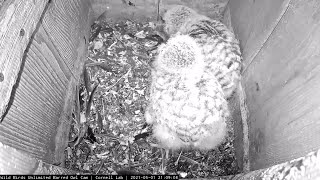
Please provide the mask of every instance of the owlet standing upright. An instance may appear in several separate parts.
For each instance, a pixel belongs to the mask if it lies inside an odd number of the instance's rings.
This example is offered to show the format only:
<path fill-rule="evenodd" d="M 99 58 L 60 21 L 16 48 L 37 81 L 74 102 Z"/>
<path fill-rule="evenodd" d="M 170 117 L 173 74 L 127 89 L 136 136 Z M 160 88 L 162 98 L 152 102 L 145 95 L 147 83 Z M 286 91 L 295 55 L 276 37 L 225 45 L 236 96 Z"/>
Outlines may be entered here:
<path fill-rule="evenodd" d="M 217 79 L 204 72 L 205 63 L 204 58 L 199 45 L 194 39 L 188 35 L 183 35 L 177 34 L 170 38 L 167 43 L 160 46 L 157 58 L 153 64 L 152 75 L 152 83 L 150 89 L 150 101 L 146 111 L 145 116 L 147 123 L 153 124 L 153 134 L 165 148 L 172 149 L 186 148 L 207 149 L 213 149 L 224 141 L 227 132 L 226 121 L 229 116 L 228 104 L 224 96 L 223 90 Z"/>

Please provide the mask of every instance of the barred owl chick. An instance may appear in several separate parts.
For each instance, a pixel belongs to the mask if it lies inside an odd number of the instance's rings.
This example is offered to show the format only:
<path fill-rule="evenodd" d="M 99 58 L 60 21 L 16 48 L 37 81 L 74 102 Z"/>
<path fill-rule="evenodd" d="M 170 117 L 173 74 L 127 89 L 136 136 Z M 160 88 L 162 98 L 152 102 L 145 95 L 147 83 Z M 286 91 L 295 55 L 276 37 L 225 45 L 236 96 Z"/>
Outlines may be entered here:
<path fill-rule="evenodd" d="M 185 75 L 189 79 L 199 78 L 200 74 L 198 73 L 202 73 L 204 66 L 203 56 L 201 50 L 198 45 L 194 39 L 187 35 L 182 35 L 178 33 L 171 38 L 170 38 L 166 44 L 162 44 L 158 49 L 158 53 L 157 60 L 153 64 L 154 67 L 159 70 L 164 70 L 171 73 L 176 73 L 181 75 Z M 189 75 L 191 70 L 194 74 L 191 76 Z"/>
<path fill-rule="evenodd" d="M 239 84 L 240 79 L 241 61 L 242 60 L 240 50 L 239 43 L 232 32 L 222 23 L 200 14 L 188 7 L 180 5 L 176 5 L 165 13 L 163 18 L 165 22 L 165 32 L 171 35 L 178 33 L 191 35 L 201 47 L 203 55 L 204 55 L 206 64 L 206 73 L 212 73 L 217 78 L 222 87 L 226 98 L 230 98 Z"/>
<path fill-rule="evenodd" d="M 196 42 L 190 36 L 184 35 L 177 35 L 169 39 L 168 43 L 160 47 L 158 55 L 153 65 L 152 74 L 152 83 L 150 89 L 150 101 L 145 113 L 146 122 L 153 125 L 153 136 L 157 138 L 160 143 L 166 148 L 173 149 L 187 148 L 208 149 L 213 149 L 224 141 L 227 131 L 226 120 L 229 116 L 229 112 L 227 102 L 224 97 L 223 92 L 219 83 L 216 78 L 212 77 L 207 73 L 203 73 L 203 58 L 201 50 Z"/>
<path fill-rule="evenodd" d="M 171 8 L 167 10 L 163 16 L 163 19 L 165 23 L 164 30 L 167 34 L 172 35 L 178 32 L 180 28 L 181 27 L 182 27 L 184 23 L 192 19 L 192 17 L 198 16 L 199 15 L 197 12 L 190 8 L 182 5 L 176 5 Z"/>

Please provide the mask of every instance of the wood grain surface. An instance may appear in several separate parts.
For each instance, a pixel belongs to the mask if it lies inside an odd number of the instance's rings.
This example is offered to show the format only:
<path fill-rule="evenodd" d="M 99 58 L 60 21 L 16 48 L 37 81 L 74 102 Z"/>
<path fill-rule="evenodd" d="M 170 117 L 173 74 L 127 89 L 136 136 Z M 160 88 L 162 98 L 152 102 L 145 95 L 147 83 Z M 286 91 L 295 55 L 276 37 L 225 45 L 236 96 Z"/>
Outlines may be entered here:
<path fill-rule="evenodd" d="M 263 51 L 262 47 L 267 40 L 274 29 L 281 19 L 282 15 L 286 12 L 290 0 L 258 0 L 260 1 L 252 0 L 230 0 L 229 5 L 230 11 L 231 13 L 232 25 L 241 43 L 242 52 L 244 59 L 244 71 L 249 67 L 248 65 L 252 62 L 256 55 L 261 51 Z"/>
<path fill-rule="evenodd" d="M 249 125 L 250 151 L 251 170 L 263 168 L 301 156 L 306 153 L 320 148 L 320 115 L 319 111 L 320 107 L 320 51 L 319 47 L 320 41 L 320 2 L 315 0 L 305 1 L 301 0 L 281 1 L 247 1 L 248 7 L 245 7 L 245 0 L 241 3 L 231 0 L 230 2 L 232 21 L 235 30 L 242 43 L 244 58 L 246 69 L 243 74 L 243 83 L 247 98 L 247 104 L 250 114 L 248 121 Z"/>
<path fill-rule="evenodd" d="M 40 19 L 47 4 L 48 0 L 36 0 L 38 1 L 30 0 L 21 1 L 17 0 L 12 0 L 10 1 L 2 2 L 0 12 L 0 100 L 0 122 L 2 119 L 6 112 L 9 105 L 10 98 L 18 77 L 21 66 L 24 53 Z"/>
<path fill-rule="evenodd" d="M 76 174 L 76 172 L 60 167 L 52 165 L 49 164 L 37 159 L 33 158 L 27 154 L 17 150 L 9 146 L 5 145 L 0 142 L 0 157 L 1 161 L 0 166 L 0 174 L 3 175 L 27 175 L 34 174 L 38 175 L 61 174 L 59 175 L 66 174 Z"/>
<path fill-rule="evenodd" d="M 7 113 L 0 125 L 0 142 L 27 154 L 31 156 L 42 160 L 49 163 L 61 163 L 63 160 L 63 151 L 67 144 L 69 128 L 68 124 L 71 123 L 71 115 L 73 108 L 73 100 L 75 91 L 75 87 L 78 83 L 87 51 L 87 46 L 92 14 L 90 7 L 90 2 L 85 0 L 75 1 L 56 0 L 49 3 L 46 9 L 35 34 L 25 53 L 15 91 L 11 94 L 12 103 L 9 108 Z"/>

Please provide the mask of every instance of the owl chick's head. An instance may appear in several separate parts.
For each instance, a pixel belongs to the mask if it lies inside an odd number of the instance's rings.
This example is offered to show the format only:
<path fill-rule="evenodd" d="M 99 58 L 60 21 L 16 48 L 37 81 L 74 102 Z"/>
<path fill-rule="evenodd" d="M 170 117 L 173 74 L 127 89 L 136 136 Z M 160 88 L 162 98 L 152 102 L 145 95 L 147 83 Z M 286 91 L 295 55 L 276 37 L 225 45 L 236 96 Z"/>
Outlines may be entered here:
<path fill-rule="evenodd" d="M 199 68 L 204 64 L 203 60 L 203 56 L 200 47 L 192 37 L 185 35 L 178 34 L 169 39 L 167 43 L 160 46 L 158 50 L 158 55 L 154 63 L 154 67 L 171 73 L 180 73 L 192 70 Z"/>
<path fill-rule="evenodd" d="M 197 15 L 198 15 L 198 13 L 192 9 L 188 7 L 181 5 L 175 5 L 166 11 L 163 16 L 163 19 L 165 23 L 164 31 L 168 34 L 171 35 L 177 32 L 183 24 L 191 18 Z"/>

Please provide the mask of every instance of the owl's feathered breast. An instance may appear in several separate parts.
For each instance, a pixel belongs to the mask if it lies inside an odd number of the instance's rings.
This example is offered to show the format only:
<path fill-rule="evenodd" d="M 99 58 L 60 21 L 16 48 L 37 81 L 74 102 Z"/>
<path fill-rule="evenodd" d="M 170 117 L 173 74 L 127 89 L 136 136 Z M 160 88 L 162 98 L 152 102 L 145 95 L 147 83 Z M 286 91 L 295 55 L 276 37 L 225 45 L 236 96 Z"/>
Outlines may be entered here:
<path fill-rule="evenodd" d="M 152 82 L 151 91 L 153 95 L 150 100 L 150 103 L 154 112 L 156 124 L 166 127 L 172 133 L 176 133 L 179 138 L 185 142 L 195 142 L 205 136 L 215 134 L 215 128 L 221 128 L 221 125 L 217 125 L 225 122 L 223 120 L 229 116 L 227 104 L 224 100 L 222 90 L 218 88 L 220 86 L 218 82 L 211 78 L 205 78 L 203 77 L 198 81 L 191 85 L 188 81 L 188 77 L 183 77 L 181 76 L 164 74 L 161 78 L 159 74 L 154 74 L 156 81 Z M 217 87 L 213 89 L 210 87 Z"/>

